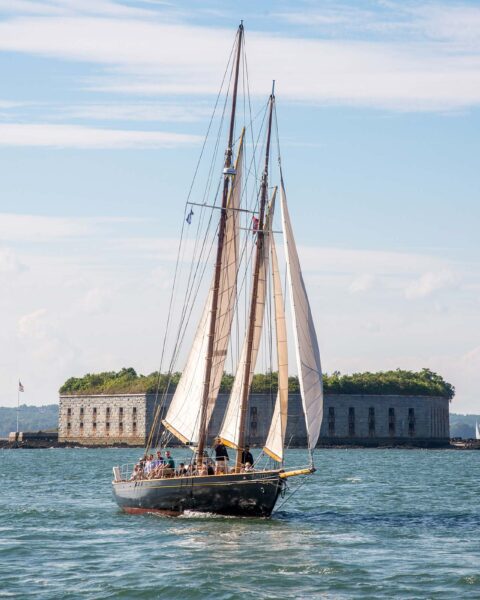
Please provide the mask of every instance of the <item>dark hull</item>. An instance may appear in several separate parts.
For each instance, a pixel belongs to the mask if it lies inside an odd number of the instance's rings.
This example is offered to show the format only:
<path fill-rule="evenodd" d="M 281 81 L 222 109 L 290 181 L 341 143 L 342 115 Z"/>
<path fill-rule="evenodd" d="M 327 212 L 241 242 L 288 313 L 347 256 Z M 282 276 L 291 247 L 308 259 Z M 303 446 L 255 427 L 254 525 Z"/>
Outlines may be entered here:
<path fill-rule="evenodd" d="M 113 483 L 113 492 L 117 503 L 124 511 L 129 513 L 156 512 L 172 515 L 180 514 L 187 509 L 202 512 L 209 512 L 223 515 L 269 517 L 284 485 L 278 471 L 261 472 L 175 478 Z"/>

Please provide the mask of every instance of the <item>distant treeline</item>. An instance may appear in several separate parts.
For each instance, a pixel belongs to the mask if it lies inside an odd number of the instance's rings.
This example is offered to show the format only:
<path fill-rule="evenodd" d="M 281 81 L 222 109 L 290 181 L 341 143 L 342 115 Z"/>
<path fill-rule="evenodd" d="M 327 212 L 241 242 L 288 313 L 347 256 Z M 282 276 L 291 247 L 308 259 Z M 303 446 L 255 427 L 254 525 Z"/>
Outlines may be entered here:
<path fill-rule="evenodd" d="M 455 393 L 454 387 L 439 375 L 426 368 L 416 372 L 397 369 L 392 371 L 356 373 L 349 375 L 343 375 L 336 371 L 330 375 L 324 374 L 324 392 L 329 393 L 356 394 L 391 394 L 445 397 L 451 399 Z M 167 389 L 173 393 L 181 376 L 179 371 L 169 375 L 156 372 L 146 375 L 137 374 L 133 368 L 124 368 L 117 372 L 108 372 L 89 374 L 79 378 L 72 377 L 63 384 L 59 391 L 63 394 L 96 394 L 141 393 L 162 393 Z M 278 372 L 271 372 L 264 374 L 254 374 L 252 388 L 252 393 L 275 393 L 278 385 Z M 222 377 L 221 392 L 231 391 L 234 376 L 226 373 Z M 289 379 L 289 391 L 299 392 L 299 378 L 292 375 Z"/>
<path fill-rule="evenodd" d="M 19 408 L 19 431 L 30 431 L 49 430 L 57 428 L 58 424 L 58 404 L 41 406 L 33 406 L 21 405 Z M 16 431 L 17 407 L 0 407 L 0 437 L 6 437 L 11 432 Z"/>
<path fill-rule="evenodd" d="M 476 423 L 480 421 L 480 416 L 471 414 L 464 415 L 462 414 L 454 414 L 450 413 L 450 437 L 453 438 L 475 439 L 475 431 Z"/>

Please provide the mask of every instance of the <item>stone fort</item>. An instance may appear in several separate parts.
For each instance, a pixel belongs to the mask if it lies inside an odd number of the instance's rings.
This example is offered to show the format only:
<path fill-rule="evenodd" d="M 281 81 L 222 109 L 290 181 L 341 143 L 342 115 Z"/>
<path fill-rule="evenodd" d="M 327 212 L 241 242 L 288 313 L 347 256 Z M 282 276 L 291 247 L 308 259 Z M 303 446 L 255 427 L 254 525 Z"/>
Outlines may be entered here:
<path fill-rule="evenodd" d="M 431 396 L 395 395 L 326 394 L 324 400 L 324 414 L 318 445 L 344 445 L 387 446 L 404 445 L 426 447 L 441 447 L 449 444 L 449 400 L 443 397 Z M 155 407 L 155 394 L 134 394 L 88 395 L 60 395 L 59 408 L 59 442 L 81 445 L 112 445 L 123 444 L 135 446 L 144 446 L 152 426 Z M 275 401 L 275 395 L 265 394 L 251 394 L 247 422 L 247 438 L 251 446 L 262 446 L 266 440 Z M 288 423 L 285 444 L 291 447 L 306 447 L 306 434 L 300 394 L 289 394 Z M 228 393 L 220 393 L 209 427 L 209 440 L 218 434 L 228 398 Z M 167 397 L 161 416 L 166 413 L 171 398 Z"/>

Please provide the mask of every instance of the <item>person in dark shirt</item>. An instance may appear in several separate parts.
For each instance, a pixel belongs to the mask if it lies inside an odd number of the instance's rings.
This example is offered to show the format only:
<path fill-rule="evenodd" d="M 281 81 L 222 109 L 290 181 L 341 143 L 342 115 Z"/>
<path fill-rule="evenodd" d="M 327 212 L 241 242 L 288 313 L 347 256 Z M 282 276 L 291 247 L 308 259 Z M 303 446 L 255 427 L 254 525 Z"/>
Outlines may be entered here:
<path fill-rule="evenodd" d="M 178 477 L 179 476 L 183 476 L 187 475 L 188 472 L 183 462 L 179 464 L 179 467 L 176 473 Z"/>
<path fill-rule="evenodd" d="M 246 445 L 244 450 L 242 452 L 242 464 L 245 465 L 246 463 L 250 463 L 250 465 L 253 465 L 254 463 L 253 455 L 251 454 L 250 449 L 248 445 Z"/>
<path fill-rule="evenodd" d="M 216 461 L 216 473 L 227 473 L 227 466 L 229 458 L 226 446 L 222 442 L 220 438 L 216 438 L 214 446 Z"/>
<path fill-rule="evenodd" d="M 175 463 L 173 458 L 171 455 L 170 451 L 166 451 L 166 459 L 165 461 L 168 468 L 173 469 L 175 468 Z"/>

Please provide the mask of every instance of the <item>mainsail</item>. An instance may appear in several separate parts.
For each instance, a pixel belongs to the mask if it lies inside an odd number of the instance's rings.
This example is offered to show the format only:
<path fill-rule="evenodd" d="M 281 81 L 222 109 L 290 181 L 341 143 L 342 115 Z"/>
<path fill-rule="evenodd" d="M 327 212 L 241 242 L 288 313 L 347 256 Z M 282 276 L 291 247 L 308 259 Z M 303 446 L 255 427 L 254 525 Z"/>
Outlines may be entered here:
<path fill-rule="evenodd" d="M 279 269 L 274 239 L 271 235 L 271 255 L 275 317 L 277 347 L 278 369 L 278 391 L 272 421 L 264 450 L 270 457 L 279 462 L 283 462 L 284 450 L 284 444 L 287 421 L 288 405 L 288 359 L 287 336 L 283 295 L 281 279 Z"/>
<path fill-rule="evenodd" d="M 236 299 L 237 279 L 239 256 L 238 246 L 239 242 L 239 223 L 238 210 L 242 193 L 242 173 L 244 132 L 242 132 L 235 168 L 236 173 L 229 196 L 222 261 L 217 314 L 215 329 L 215 343 L 209 393 L 208 397 L 206 426 L 208 425 L 219 391 L 225 363 Z M 203 398 L 211 314 L 212 310 L 213 288 L 212 284 L 183 373 L 162 424 L 179 439 L 185 443 L 197 443 L 200 424 L 200 414 Z"/>
<path fill-rule="evenodd" d="M 480 440 L 480 427 L 478 422 L 476 422 L 476 426 L 475 430 L 476 436 L 476 440 Z"/>
<path fill-rule="evenodd" d="M 247 378 L 248 330 L 243 345 L 238 368 L 235 377 L 223 422 L 219 435 L 223 442 L 230 447 L 235 448 L 239 447 L 241 423 L 241 407 L 246 385 L 250 389 L 257 358 L 263 326 L 269 261 L 269 250 L 271 223 L 273 216 L 273 208 L 276 189 L 270 203 L 270 208 L 264 228 L 265 233 L 264 242 L 259 250 L 261 254 L 260 259 L 260 267 L 258 279 L 257 298 L 256 296 L 254 315 L 249 315 L 249 319 L 254 319 L 254 331 L 251 356 L 250 371 Z"/>
<path fill-rule="evenodd" d="M 289 283 L 298 374 L 303 407 L 306 425 L 308 445 L 309 450 L 315 448 L 319 436 L 323 413 L 323 391 L 321 366 L 319 348 L 312 315 L 301 270 L 286 201 L 286 196 L 282 177 L 281 186 L 281 203 L 287 270 Z"/>

